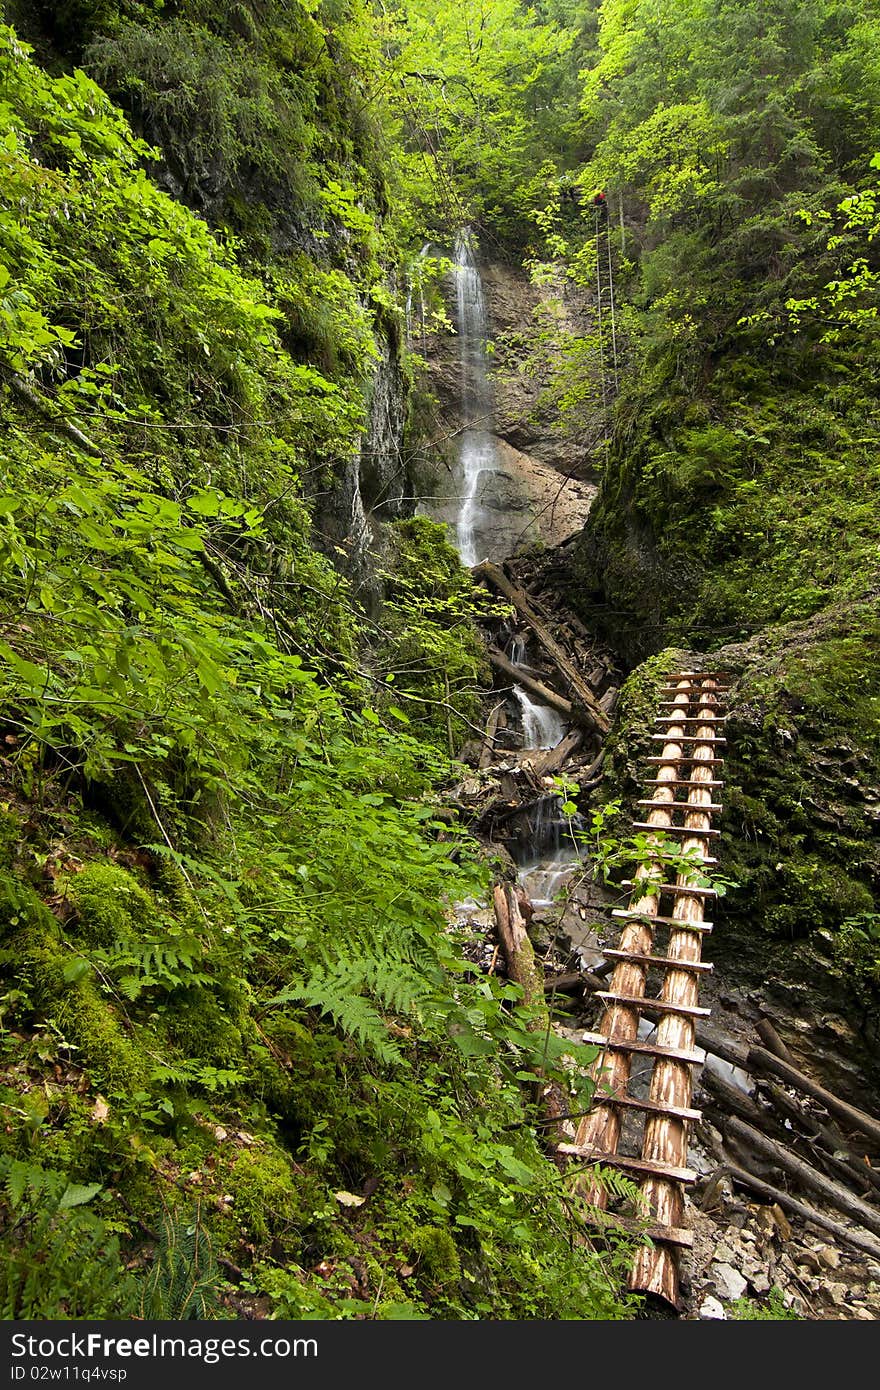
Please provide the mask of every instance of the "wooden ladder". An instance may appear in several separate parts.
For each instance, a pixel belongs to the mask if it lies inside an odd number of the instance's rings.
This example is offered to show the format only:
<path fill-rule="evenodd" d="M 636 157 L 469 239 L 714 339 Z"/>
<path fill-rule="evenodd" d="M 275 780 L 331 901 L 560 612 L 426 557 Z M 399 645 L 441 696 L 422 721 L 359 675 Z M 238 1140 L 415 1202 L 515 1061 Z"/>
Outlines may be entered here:
<path fill-rule="evenodd" d="M 699 1006 L 699 978 L 712 967 L 701 959 L 703 938 L 713 929 L 705 911 L 716 891 L 700 885 L 698 871 L 668 875 L 660 859 L 637 869 L 628 908 L 614 913 L 625 922 L 617 949 L 607 954 L 616 961 L 598 1030 L 583 1037 L 602 1049 L 592 1071 L 597 1084 L 589 1115 L 581 1120 L 574 1144 L 561 1144 L 558 1150 L 576 1160 L 618 1168 L 639 1183 L 653 1245 L 637 1250 L 629 1286 L 679 1307 L 679 1263 L 681 1250 L 693 1244 L 685 1225 L 684 1190 L 698 1175 L 687 1167 L 688 1126 L 701 1115 L 691 1107 L 692 1067 L 701 1065 L 706 1055 L 695 1048 L 695 1024 L 710 1011 Z M 711 820 L 721 809 L 719 768 L 726 679 L 721 675 L 684 671 L 667 677 L 652 739 L 662 744 L 662 752 L 647 760 L 656 773 L 639 805 L 645 810 L 639 829 L 673 836 L 681 852 L 694 851 L 702 864 L 714 864 L 708 849 L 719 833 Z M 625 1114 L 643 1116 L 641 1153 L 633 1156 L 618 1153 Z M 585 1176 L 581 1188 L 596 1209 L 597 1224 L 632 1226 L 611 1214 L 603 1219 L 608 1197 L 601 1184 Z M 648 1056 L 653 1062 L 648 1098 L 629 1094 L 633 1057 Z M 639 1023 L 645 1017 L 654 1028 L 649 1040 L 639 1038 Z M 649 877 L 655 886 L 658 875 L 663 881 L 658 893 L 641 885 Z M 660 976 L 657 994 L 648 995 L 649 978 Z"/>

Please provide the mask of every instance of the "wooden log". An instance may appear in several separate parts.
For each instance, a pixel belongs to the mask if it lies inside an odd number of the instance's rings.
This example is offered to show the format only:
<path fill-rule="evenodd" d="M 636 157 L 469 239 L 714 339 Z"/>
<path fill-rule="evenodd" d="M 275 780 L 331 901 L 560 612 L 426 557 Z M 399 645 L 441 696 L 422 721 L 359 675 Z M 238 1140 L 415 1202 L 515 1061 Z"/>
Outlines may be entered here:
<path fill-rule="evenodd" d="M 515 665 L 497 648 L 489 647 L 489 658 L 492 665 L 515 683 L 519 684 L 543 703 L 548 705 L 569 720 L 574 718 L 573 706 L 571 702 L 528 674 L 524 669 Z"/>
<path fill-rule="evenodd" d="M 499 718 L 503 709 L 503 701 L 499 701 L 490 713 L 487 723 L 483 743 L 478 762 L 479 768 L 484 768 L 489 766 L 493 760 L 495 740 L 498 728 Z"/>
<path fill-rule="evenodd" d="M 697 1041 L 699 1046 L 734 1066 L 746 1071 L 751 1070 L 748 1063 L 749 1050 L 746 1044 L 741 1043 L 707 1024 L 699 1024 L 697 1031 Z"/>
<path fill-rule="evenodd" d="M 880 1145 L 880 1120 L 843 1101 L 804 1073 L 762 1048 L 750 1048 L 748 1054 L 749 1069 L 754 1073 L 774 1075 L 795 1089 L 821 1102 L 825 1108 L 851 1129 L 871 1139 Z"/>
<path fill-rule="evenodd" d="M 502 884 L 495 884 L 493 891 L 496 926 L 507 963 L 508 977 L 523 988 L 523 1004 L 533 1010 L 528 1025 L 529 1031 L 538 1032 L 550 1029 L 550 1017 L 544 993 L 543 973 L 536 962 L 533 948 L 527 932 L 523 909 L 530 915 L 531 905 L 523 890 Z M 565 1137 L 564 1121 L 567 1109 L 564 1093 L 556 1082 L 548 1081 L 540 1068 L 535 1067 L 536 1087 L 534 1098 L 543 1111 L 548 1136 L 557 1142 Z M 557 1158 L 560 1165 L 565 1161 Z"/>
<path fill-rule="evenodd" d="M 826 1176 L 795 1155 L 786 1147 L 740 1119 L 732 1117 L 725 1124 L 724 1135 L 737 1139 L 751 1151 L 759 1153 L 774 1165 L 794 1178 L 804 1187 L 820 1196 L 831 1206 L 876 1235 L 880 1235 L 880 1212 L 834 1180 Z"/>
<path fill-rule="evenodd" d="M 796 1062 L 794 1057 L 780 1037 L 769 1018 L 762 1018 L 755 1026 L 755 1030 L 767 1050 L 790 1065 L 795 1066 Z"/>
<path fill-rule="evenodd" d="M 736 1115 L 753 1124 L 760 1125 L 766 1121 L 761 1109 L 751 1097 L 705 1066 L 700 1075 L 700 1084 L 711 1096 L 707 1109 L 713 1108 L 720 1109 L 723 1113 Z"/>
<path fill-rule="evenodd" d="M 762 1197 L 768 1202 L 777 1204 L 783 1209 L 818 1228 L 826 1231 L 839 1241 L 859 1250 L 875 1259 L 880 1259 L 880 1240 L 874 1240 L 866 1231 L 852 1230 L 820 1211 L 793 1197 L 785 1191 L 770 1184 L 740 1165 L 725 1161 L 725 1169 L 733 1180 Z"/>
<path fill-rule="evenodd" d="M 515 889 L 509 885 L 496 884 L 493 890 L 493 900 L 497 930 L 506 959 L 509 977 L 523 988 L 523 1002 L 527 1007 L 540 1002 L 541 1008 L 533 1027 L 549 1026 L 544 1001 L 543 975 L 537 965 Z"/>
<path fill-rule="evenodd" d="M 830 1129 L 807 1111 L 805 1107 L 778 1086 L 768 1080 L 762 1080 L 760 1084 L 766 1091 L 775 1109 L 786 1118 L 807 1132 L 807 1140 L 813 1144 L 817 1159 L 839 1173 L 843 1179 L 862 1186 L 866 1192 L 870 1189 L 880 1190 L 880 1174 L 850 1149 L 840 1133 Z"/>
<path fill-rule="evenodd" d="M 574 752 L 581 746 L 584 736 L 584 730 L 577 728 L 572 730 L 554 747 L 536 756 L 531 754 L 531 765 L 534 772 L 539 778 L 546 776 L 557 771 L 565 765 Z"/>
<path fill-rule="evenodd" d="M 568 686 L 574 698 L 584 709 L 588 722 L 604 735 L 610 728 L 609 718 L 600 706 L 589 684 L 537 614 L 524 591 L 510 581 L 500 566 L 487 561 L 476 566 L 472 572 L 475 578 L 485 581 L 497 589 L 510 601 L 527 624 Z"/>
<path fill-rule="evenodd" d="M 557 993 L 576 994 L 583 993 L 588 986 L 583 976 L 580 972 L 575 971 L 554 975 L 544 981 L 544 995 Z"/>

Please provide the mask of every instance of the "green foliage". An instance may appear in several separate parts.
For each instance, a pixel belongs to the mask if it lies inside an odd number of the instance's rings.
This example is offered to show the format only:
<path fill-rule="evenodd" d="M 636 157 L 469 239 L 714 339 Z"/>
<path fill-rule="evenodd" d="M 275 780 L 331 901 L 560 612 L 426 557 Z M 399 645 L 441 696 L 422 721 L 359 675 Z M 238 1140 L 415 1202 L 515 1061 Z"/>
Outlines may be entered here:
<path fill-rule="evenodd" d="M 418 516 L 395 524 L 390 528 L 391 568 L 381 573 L 384 584 L 383 620 L 387 628 L 387 639 L 377 645 L 376 656 L 381 677 L 379 709 L 420 736 L 454 754 L 478 714 L 480 687 L 488 678 L 484 651 L 475 628 L 475 620 L 486 612 L 485 603 L 446 537 L 445 527 Z"/>
<path fill-rule="evenodd" d="M 155 926 L 156 908 L 154 901 L 128 871 L 105 861 L 89 865 L 72 879 L 69 888 L 69 897 L 77 911 L 77 935 L 89 945 L 109 946 L 115 943 L 141 940 Z"/>
<path fill-rule="evenodd" d="M 140 1300 L 140 1313 L 143 1318 L 158 1320 L 186 1320 L 211 1318 L 218 1315 L 217 1287 L 220 1277 L 210 1238 L 197 1207 L 191 1217 L 166 1211 L 163 1216 L 158 1246 L 152 1269 L 143 1282 Z"/>
<path fill-rule="evenodd" d="M 135 1290 L 133 1278 L 124 1271 L 118 1241 L 109 1234 L 103 1221 L 90 1209 L 86 1209 L 100 1191 L 100 1184 L 76 1184 L 65 1174 L 38 1165 L 0 1157 L 0 1172 L 4 1190 L 0 1202 L 0 1219 L 3 1229 L 3 1256 L 0 1262 L 0 1309 L 5 1320 L 129 1317 L 133 1313 Z"/>
<path fill-rule="evenodd" d="M 774 1285 L 762 1301 L 745 1298 L 740 1298 L 731 1304 L 728 1311 L 733 1320 L 802 1320 L 802 1316 L 784 1303 L 781 1289 Z"/>
<path fill-rule="evenodd" d="M 3 1162 L 61 1174 L 14 1236 L 6 1296 L 10 1316 L 122 1316 L 133 1306 L 119 1257 L 142 1269 L 139 1309 L 149 1317 L 223 1316 L 218 1259 L 246 1266 L 254 1289 L 299 1316 L 622 1317 L 631 1305 L 619 1294 L 628 1248 L 596 1254 L 572 1186 L 547 1161 L 521 1079 L 537 1066 L 559 1079 L 594 1053 L 534 1031 L 514 988 L 474 975 L 448 925 L 447 908 L 485 884 L 472 844 L 437 808 L 450 760 L 437 749 L 463 735 L 484 670 L 472 623 L 480 611 L 469 580 L 429 522 L 402 522 L 390 542 L 379 634 L 355 610 L 349 586 L 312 547 L 306 492 L 328 490 L 360 449 L 371 364 L 394 347 L 400 315 L 390 293 L 397 254 L 380 170 L 383 68 L 367 6 L 217 8 L 193 1 L 161 17 L 130 5 L 66 7 L 56 37 L 80 14 L 92 40 L 88 54 L 162 151 L 162 166 L 99 87 L 81 72 L 50 77 L 9 29 L 0 29 L 0 363 L 2 416 L 0 697 L 4 708 L 2 938 Z M 503 44 L 520 99 L 541 102 L 551 80 L 541 65 L 568 49 L 529 18 L 530 52 Z M 152 181 L 150 171 L 209 213 L 217 232 Z M 504 81 L 495 67 L 489 140 L 500 127 Z M 201 164 L 216 155 L 215 197 Z M 88 1276 L 75 1296 L 66 1282 L 73 1269 Z M 143 1232 L 159 1228 L 158 1251 L 144 1249 Z M 100 1195 L 104 1224 L 84 1208 Z"/>

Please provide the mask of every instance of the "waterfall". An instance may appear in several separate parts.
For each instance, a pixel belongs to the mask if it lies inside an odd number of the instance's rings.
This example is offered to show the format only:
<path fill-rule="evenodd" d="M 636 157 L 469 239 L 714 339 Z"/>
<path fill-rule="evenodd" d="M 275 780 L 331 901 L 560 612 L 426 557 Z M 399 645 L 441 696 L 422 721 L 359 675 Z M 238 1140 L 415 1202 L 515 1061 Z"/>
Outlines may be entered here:
<path fill-rule="evenodd" d="M 492 414 L 492 392 L 487 373 L 486 334 L 486 315 L 481 279 L 474 258 L 470 231 L 466 229 L 457 234 L 453 261 L 455 266 L 462 412 L 464 427 L 460 437 L 459 458 L 462 491 L 456 526 L 456 543 L 463 565 L 472 566 L 480 559 L 479 525 L 481 518 L 480 494 L 483 476 L 487 473 L 497 471 L 498 465 L 494 436 L 491 432 Z"/>
<path fill-rule="evenodd" d="M 560 715 L 547 706 L 534 702 L 520 685 L 515 685 L 512 691 L 520 706 L 523 731 L 522 750 L 552 749 L 565 736 L 566 726 Z"/>
<path fill-rule="evenodd" d="M 523 735 L 522 750 L 536 750 L 553 748 L 566 735 L 567 727 L 560 715 L 549 707 L 533 701 L 524 689 L 517 683 L 512 692 L 520 707 Z M 507 645 L 507 655 L 513 664 L 522 666 L 526 659 L 526 641 L 522 636 L 516 635 L 510 639 Z"/>

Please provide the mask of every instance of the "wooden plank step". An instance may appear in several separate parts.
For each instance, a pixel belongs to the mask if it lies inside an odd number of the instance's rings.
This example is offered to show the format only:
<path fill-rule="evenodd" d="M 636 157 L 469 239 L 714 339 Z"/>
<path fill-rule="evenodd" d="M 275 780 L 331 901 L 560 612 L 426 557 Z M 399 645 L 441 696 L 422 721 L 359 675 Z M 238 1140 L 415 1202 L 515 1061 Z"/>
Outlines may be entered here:
<path fill-rule="evenodd" d="M 658 708 L 679 711 L 687 711 L 693 702 L 693 698 L 699 692 L 681 692 L 689 697 L 690 703 L 686 704 L 681 701 L 671 700 L 662 700 L 658 701 Z M 707 699 L 715 693 L 712 691 L 700 692 L 701 699 Z M 713 708 L 718 708 L 716 704 Z"/>
<path fill-rule="evenodd" d="M 604 1230 L 620 1230 L 627 1234 L 647 1236 L 655 1243 L 665 1244 L 686 1249 L 692 1248 L 694 1241 L 693 1232 L 683 1227 L 652 1225 L 646 1227 L 634 1219 L 616 1213 L 590 1212 L 590 1215 L 579 1213 L 580 1219 L 589 1225 L 594 1227 L 599 1235 Z"/>
<path fill-rule="evenodd" d="M 637 830 L 656 831 L 671 835 L 690 836 L 700 838 L 719 837 L 722 832 L 716 828 L 699 828 L 683 826 L 674 824 L 666 825 L 657 825 L 646 822 L 634 821 L 631 826 Z M 700 813 L 707 809 L 694 806 L 688 808 L 689 813 Z M 659 809 L 665 809 L 671 803 L 658 803 Z"/>
<path fill-rule="evenodd" d="M 711 887 L 707 888 L 669 884 L 660 884 L 659 893 L 671 893 L 679 896 L 718 897 L 717 890 Z M 621 887 L 638 887 L 643 886 L 631 880 L 621 880 Z M 680 923 L 681 926 L 694 930 L 700 930 L 698 924 L 690 923 Z M 646 915 L 636 913 L 639 918 Z M 662 920 L 658 917 L 652 920 Z M 713 861 L 703 861 L 708 863 Z"/>
<path fill-rule="evenodd" d="M 723 724 L 727 718 L 726 714 L 657 714 L 654 724 Z"/>
<path fill-rule="evenodd" d="M 682 735 L 677 739 L 666 733 L 654 733 L 649 736 L 652 741 L 661 741 L 667 743 L 686 743 L 727 744 L 726 738 L 713 735 L 704 735 L 694 734 Z"/>
<path fill-rule="evenodd" d="M 655 1161 L 615 1154 L 605 1154 L 596 1150 L 576 1145 L 562 1143 L 557 1146 L 557 1152 L 607 1166 L 620 1168 L 624 1171 L 638 1173 L 647 1177 L 657 1177 L 687 1185 L 696 1182 L 699 1175 L 695 1170 L 670 1165 Z"/>
<path fill-rule="evenodd" d="M 667 1116 L 678 1119 L 698 1122 L 702 1117 L 702 1111 L 690 1108 L 668 1105 L 648 1099 L 641 1099 L 625 1095 L 601 1094 L 597 1093 L 592 1097 L 591 1106 L 606 1104 L 634 1109 L 646 1113 Z"/>
<path fill-rule="evenodd" d="M 677 766 L 681 764 L 697 765 L 704 767 L 721 766 L 724 762 L 724 758 L 699 758 L 692 754 L 688 755 L 681 754 L 674 757 L 648 756 L 645 760 L 648 765 Z M 708 782 L 699 785 L 712 785 Z"/>
<path fill-rule="evenodd" d="M 604 1035 L 587 1031 L 582 1036 L 581 1041 L 587 1044 L 598 1046 L 605 1050 L 623 1051 L 652 1056 L 694 1065 L 704 1065 L 706 1053 L 700 1049 L 692 1050 L 672 1048 L 639 1040 L 608 1039 Z"/>
<path fill-rule="evenodd" d="M 667 681 L 673 681 L 685 679 L 694 679 L 723 681 L 728 679 L 729 673 L 722 672 L 686 671 L 687 672 L 669 673 L 663 678 Z"/>
<path fill-rule="evenodd" d="M 708 973 L 714 971 L 714 966 L 711 962 L 699 961 L 684 961 L 668 956 L 652 954 L 630 952 L 620 949 L 601 948 L 605 957 L 616 960 L 628 961 L 649 966 L 667 967 L 693 973 Z"/>
<path fill-rule="evenodd" d="M 641 996 L 627 996 L 608 991 L 596 991 L 594 997 L 603 999 L 609 1003 L 618 1004 L 644 1012 L 677 1014 L 686 1017 L 699 1017 L 706 1018 L 711 1016 L 711 1010 L 707 1008 L 687 1005 L 680 1005 L 660 999 L 653 999 Z"/>
<path fill-rule="evenodd" d="M 709 934 L 713 929 L 713 923 L 704 921 L 698 922 L 689 922 L 666 915 L 652 915 L 632 909 L 612 909 L 612 916 L 619 918 L 640 921 L 646 921 L 650 924 L 658 924 L 670 927 L 674 929 L 691 930 L 698 933 Z"/>
<path fill-rule="evenodd" d="M 716 788 L 723 788 L 725 784 L 722 780 L 712 779 L 702 781 L 691 778 L 679 778 L 665 779 L 655 778 L 644 781 L 646 786 L 675 788 L 680 787 L 695 787 L 711 789 Z M 723 809 L 720 805 L 717 809 Z"/>
<path fill-rule="evenodd" d="M 720 813 L 724 808 L 722 804 L 713 802 L 705 803 L 692 803 L 685 801 L 669 801 L 653 799 L 641 799 L 636 802 L 637 806 L 659 809 L 683 810 L 689 813 L 693 812 L 704 813 Z"/>

